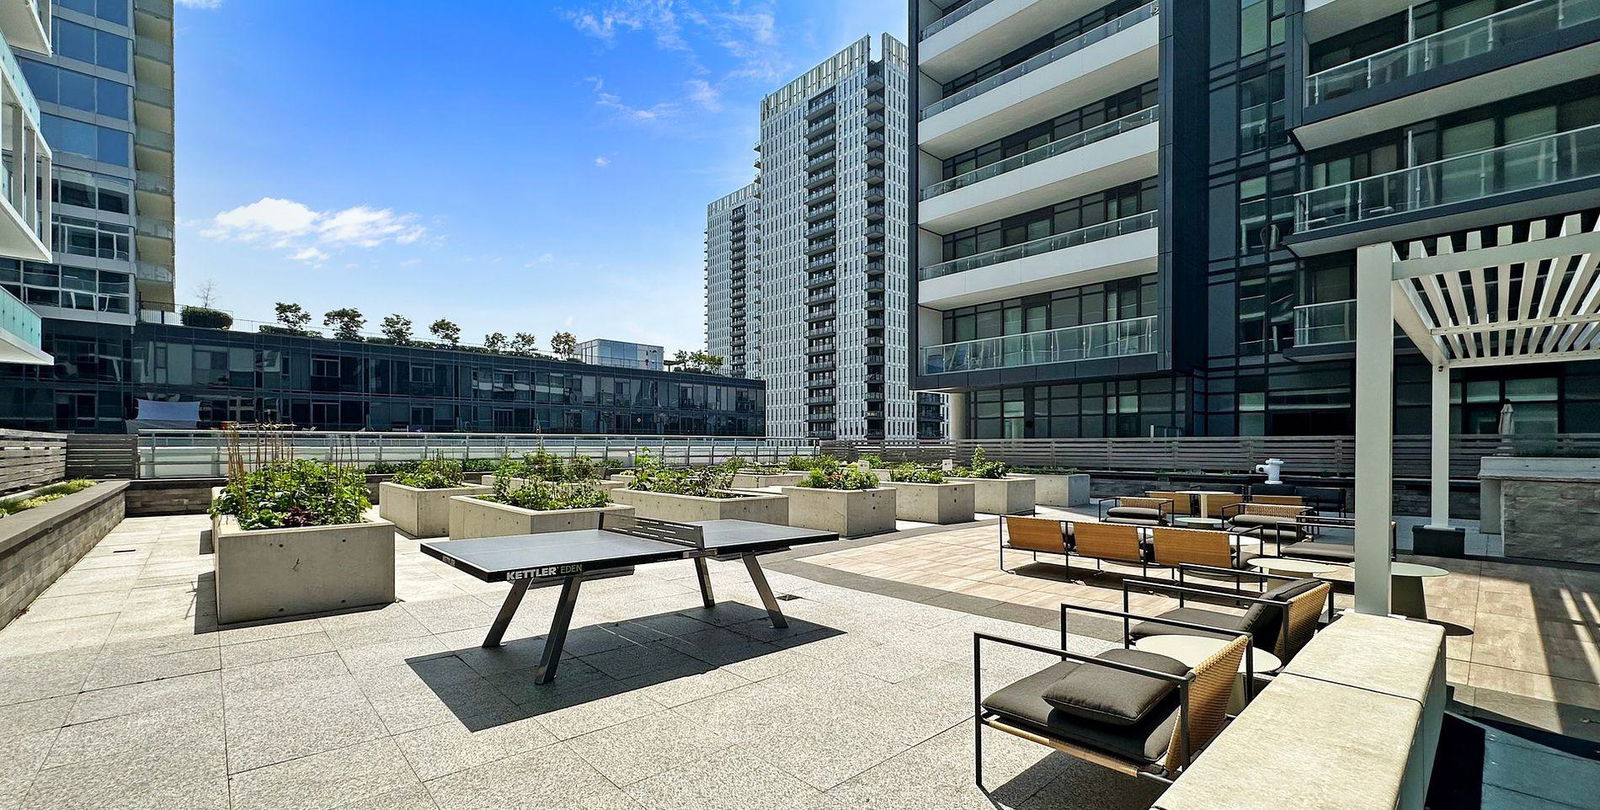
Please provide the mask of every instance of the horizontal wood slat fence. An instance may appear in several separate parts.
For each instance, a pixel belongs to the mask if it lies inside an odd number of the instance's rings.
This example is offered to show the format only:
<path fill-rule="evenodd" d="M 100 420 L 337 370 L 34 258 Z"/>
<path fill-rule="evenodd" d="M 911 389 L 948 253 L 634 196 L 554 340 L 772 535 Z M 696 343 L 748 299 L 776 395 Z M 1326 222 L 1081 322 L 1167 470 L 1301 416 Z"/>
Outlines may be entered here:
<path fill-rule="evenodd" d="M 67 443 L 67 472 L 70 477 L 100 480 L 111 479 L 131 479 L 137 477 L 137 437 L 132 435 L 102 434 L 70 434 Z"/>
<path fill-rule="evenodd" d="M 1284 460 L 1284 474 L 1348 477 L 1354 474 L 1355 440 L 1353 436 L 1312 436 L 1304 437 L 1193 437 L 1076 439 L 1008 439 L 887 442 L 871 441 L 829 441 L 820 443 L 821 452 L 852 461 L 862 455 L 879 455 L 887 461 L 937 462 L 949 458 L 962 462 L 970 458 L 974 449 L 982 447 L 989 458 L 1017 466 L 1059 468 L 1073 467 L 1088 471 L 1246 474 L 1271 457 Z M 1477 478 L 1480 458 L 1487 455 L 1558 456 L 1600 456 L 1600 434 L 1555 434 L 1536 436 L 1464 435 L 1451 438 L 1451 478 Z M 1425 436 L 1398 436 L 1394 442 L 1394 475 L 1405 478 L 1427 478 L 1430 472 L 1430 439 Z"/>
<path fill-rule="evenodd" d="M 67 452 L 66 444 L 67 436 L 62 434 L 0 429 L 0 492 L 11 492 L 29 489 L 62 480 L 65 476 Z"/>

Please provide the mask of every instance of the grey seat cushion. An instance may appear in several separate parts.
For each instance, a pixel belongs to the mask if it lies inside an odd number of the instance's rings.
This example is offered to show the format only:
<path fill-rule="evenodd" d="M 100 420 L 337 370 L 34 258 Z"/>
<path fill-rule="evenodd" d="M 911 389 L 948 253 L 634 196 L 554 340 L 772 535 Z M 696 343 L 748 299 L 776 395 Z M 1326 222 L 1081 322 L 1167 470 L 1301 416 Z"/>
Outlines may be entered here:
<path fill-rule="evenodd" d="M 1044 700 L 1055 708 L 1086 720 L 1121 726 L 1130 726 L 1141 720 L 1177 689 L 1177 684 L 1151 677 L 1092 665 L 1083 665 L 1069 673 L 1045 690 Z M 1095 658 L 1125 664 L 1174 675 L 1184 675 L 1189 668 L 1177 660 L 1162 655 L 1130 649 L 1117 648 L 1098 654 Z"/>
<path fill-rule="evenodd" d="M 1240 528 L 1258 526 L 1263 526 L 1277 528 L 1283 526 L 1293 526 L 1294 522 L 1293 518 L 1285 516 L 1258 514 L 1236 514 L 1230 520 L 1231 525 Z"/>
<path fill-rule="evenodd" d="M 1118 517 L 1160 520 L 1164 514 L 1159 508 L 1144 507 L 1117 506 L 1108 509 L 1106 514 L 1110 517 Z"/>
<path fill-rule="evenodd" d="M 1156 619 L 1167 619 L 1218 628 L 1215 632 L 1210 632 L 1172 625 L 1157 621 L 1146 621 L 1131 625 L 1130 635 L 1134 640 L 1157 635 L 1176 635 L 1231 638 L 1248 631 L 1245 615 L 1225 613 L 1197 608 L 1181 607 L 1158 614 Z"/>
<path fill-rule="evenodd" d="M 1284 546 L 1280 551 L 1282 556 L 1338 563 L 1353 563 L 1355 557 L 1352 545 L 1310 541 L 1305 541 Z"/>
<path fill-rule="evenodd" d="M 1079 667 L 1087 666 L 1074 661 L 1063 661 L 996 691 L 983 701 L 984 709 L 997 715 L 1004 721 L 1031 731 L 1057 738 L 1126 760 L 1148 764 L 1156 763 L 1167 750 L 1177 718 L 1178 700 L 1176 694 L 1168 696 L 1158 708 L 1148 713 L 1142 721 L 1128 726 L 1118 726 L 1085 720 L 1051 706 L 1043 697 L 1047 689 Z"/>

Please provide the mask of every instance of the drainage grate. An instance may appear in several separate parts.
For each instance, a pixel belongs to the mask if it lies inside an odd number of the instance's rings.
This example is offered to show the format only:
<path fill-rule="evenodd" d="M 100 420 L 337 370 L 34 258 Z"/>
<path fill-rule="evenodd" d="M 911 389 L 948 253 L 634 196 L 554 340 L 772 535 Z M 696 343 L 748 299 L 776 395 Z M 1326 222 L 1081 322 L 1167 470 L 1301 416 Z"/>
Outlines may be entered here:
<path fill-rule="evenodd" d="M 111 553 L 124 553 L 133 552 L 137 550 L 132 548 L 128 548 L 126 549 L 116 549 Z"/>
<path fill-rule="evenodd" d="M 802 599 L 802 596 L 791 594 L 782 594 L 775 597 L 781 601 L 792 601 Z"/>

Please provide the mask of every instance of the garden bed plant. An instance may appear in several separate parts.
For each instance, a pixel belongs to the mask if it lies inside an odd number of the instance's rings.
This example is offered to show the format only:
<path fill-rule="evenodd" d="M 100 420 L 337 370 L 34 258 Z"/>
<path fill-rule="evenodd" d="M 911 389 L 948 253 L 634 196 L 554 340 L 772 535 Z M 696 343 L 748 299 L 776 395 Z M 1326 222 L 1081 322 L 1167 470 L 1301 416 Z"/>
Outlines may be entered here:
<path fill-rule="evenodd" d="M 808 471 L 819 465 L 838 461 L 831 456 L 827 455 L 807 456 L 796 455 L 790 457 L 786 465 L 790 471 Z"/>
<path fill-rule="evenodd" d="M 812 468 L 806 479 L 795 486 L 782 488 L 783 493 L 790 498 L 789 511 L 789 525 L 834 532 L 843 537 L 870 535 L 895 530 L 896 490 L 880 486 L 878 476 L 853 465 L 845 465 L 830 457 Z"/>
<path fill-rule="evenodd" d="M 372 506 L 364 477 L 357 469 L 308 459 L 301 459 L 270 464 L 232 478 L 213 501 L 210 511 L 214 517 L 232 517 L 244 530 L 337 525 L 363 522 L 362 513 Z"/>
<path fill-rule="evenodd" d="M 912 463 L 903 463 L 893 468 L 891 474 L 891 481 L 905 483 L 942 484 L 947 482 L 947 477 L 942 470 Z"/>
<path fill-rule="evenodd" d="M 450 498 L 460 495 L 471 495 L 490 491 L 488 487 L 465 483 L 462 465 L 453 459 L 436 458 L 422 461 L 410 470 L 396 473 L 390 481 L 379 483 L 379 505 L 381 517 L 392 521 L 403 531 L 415 537 L 434 537 L 446 535 L 449 527 Z"/>
<path fill-rule="evenodd" d="M 1004 462 L 987 460 L 985 452 L 982 446 L 974 449 L 970 465 L 958 466 L 952 471 L 953 477 L 983 479 L 1004 479 L 1011 472 L 1008 464 Z"/>
<path fill-rule="evenodd" d="M 699 467 L 671 468 L 664 465 L 648 451 L 641 451 L 637 458 L 633 479 L 628 488 L 635 491 L 709 498 L 732 498 L 740 496 L 727 491 L 738 468 L 738 461 L 732 461 L 717 465 Z"/>
<path fill-rule="evenodd" d="M 822 461 L 812 468 L 807 478 L 798 483 L 797 486 L 814 489 L 855 490 L 877 489 L 879 482 L 877 475 L 854 466 L 845 466 L 835 459 L 824 456 Z"/>
<path fill-rule="evenodd" d="M 955 467 L 949 477 L 971 481 L 975 484 L 975 511 L 995 514 L 1032 514 L 1035 510 L 1036 479 L 1010 476 L 1010 466 L 1004 462 L 987 460 L 984 449 L 975 447 L 970 465 Z"/>
<path fill-rule="evenodd" d="M 6 499 L 0 499 L 0 517 L 36 508 L 94 486 L 96 482 L 84 479 L 75 479 L 49 485 L 35 490 L 26 496 L 22 496 Z"/>
<path fill-rule="evenodd" d="M 590 481 L 574 482 L 557 482 L 526 478 L 522 486 L 513 486 L 510 477 L 497 476 L 491 493 L 474 496 L 478 499 L 536 511 L 548 511 L 570 509 L 587 509 L 604 507 L 611 503 L 610 494 Z"/>

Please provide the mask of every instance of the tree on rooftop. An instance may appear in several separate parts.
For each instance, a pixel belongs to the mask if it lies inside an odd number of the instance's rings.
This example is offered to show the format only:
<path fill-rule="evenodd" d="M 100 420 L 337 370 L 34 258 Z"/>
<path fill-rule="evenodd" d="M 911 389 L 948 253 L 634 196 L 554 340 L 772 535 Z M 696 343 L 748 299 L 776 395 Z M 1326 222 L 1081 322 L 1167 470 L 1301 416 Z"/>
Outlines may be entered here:
<path fill-rule="evenodd" d="M 385 338 L 398 345 L 407 345 L 411 342 L 413 334 L 413 325 L 411 320 L 398 314 L 391 314 L 385 318 L 382 324 L 381 331 Z"/>
<path fill-rule="evenodd" d="M 275 302 L 276 318 L 283 328 L 295 334 L 304 334 L 312 316 L 296 303 Z"/>
<path fill-rule="evenodd" d="M 347 307 L 330 311 L 324 314 L 323 324 L 333 329 L 335 338 L 346 340 L 360 340 L 362 330 L 365 326 L 366 320 L 359 310 Z"/>
<path fill-rule="evenodd" d="M 460 327 L 449 320 L 440 318 L 429 326 L 430 333 L 440 340 L 452 346 L 458 346 L 460 342 Z"/>
<path fill-rule="evenodd" d="M 505 334 L 498 332 L 492 332 L 485 336 L 483 344 L 486 349 L 495 352 L 503 352 L 507 349 L 508 340 Z"/>
<path fill-rule="evenodd" d="M 514 353 L 527 356 L 533 356 L 537 351 L 537 339 L 533 334 L 525 332 L 517 332 L 511 340 L 511 349 Z"/>
<path fill-rule="evenodd" d="M 570 359 L 577 353 L 577 339 L 569 332 L 562 331 L 554 334 L 550 340 L 551 350 L 559 356 Z"/>

